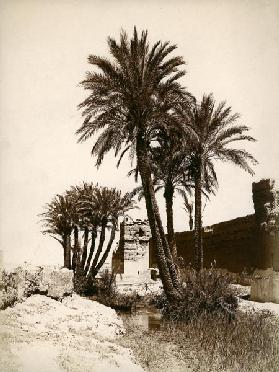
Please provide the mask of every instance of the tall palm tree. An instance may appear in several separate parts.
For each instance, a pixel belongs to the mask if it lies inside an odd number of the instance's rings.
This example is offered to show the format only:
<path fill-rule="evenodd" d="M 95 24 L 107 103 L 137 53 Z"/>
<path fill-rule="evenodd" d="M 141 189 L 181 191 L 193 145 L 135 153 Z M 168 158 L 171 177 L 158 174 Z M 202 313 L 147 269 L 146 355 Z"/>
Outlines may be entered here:
<path fill-rule="evenodd" d="M 194 180 L 195 187 L 195 266 L 198 271 L 203 267 L 202 225 L 202 185 L 208 185 L 218 179 L 214 167 L 215 160 L 233 163 L 252 175 L 255 174 L 249 163 L 256 165 L 257 161 L 251 154 L 244 149 L 234 148 L 230 147 L 231 143 L 242 141 L 255 142 L 254 138 L 246 134 L 249 129 L 247 126 L 236 124 L 239 117 L 238 113 L 232 114 L 232 107 L 226 107 L 226 102 L 221 102 L 217 107 L 212 94 L 204 95 L 200 103 L 196 102 L 193 106 L 185 105 L 177 110 L 178 117 L 184 127 L 185 141 L 190 152 L 190 160 L 189 175 L 190 179 Z"/>
<path fill-rule="evenodd" d="M 160 273 L 166 294 L 171 297 L 177 297 L 180 286 L 176 270 L 171 254 L 169 246 L 166 241 L 157 203 L 155 197 L 150 159 L 150 141 L 160 124 L 168 122 L 170 113 L 175 103 L 185 96 L 185 92 L 176 81 L 186 73 L 178 69 L 184 62 L 182 57 L 169 57 L 170 53 L 176 49 L 176 45 L 171 45 L 167 42 L 163 43 L 158 41 L 150 48 L 147 38 L 147 32 L 142 32 L 140 38 L 135 27 L 133 36 L 130 41 L 125 31 L 120 34 L 120 42 L 108 37 L 108 47 L 113 60 L 111 63 L 107 58 L 90 55 L 88 59 L 89 63 L 98 68 L 99 72 L 89 72 L 81 85 L 91 93 L 79 106 L 83 110 L 84 122 L 77 132 L 79 136 L 79 142 L 83 142 L 97 133 L 101 132 L 92 149 L 92 155 L 97 155 L 97 166 L 101 164 L 104 156 L 109 150 L 114 149 L 117 156 L 122 149 L 125 153 L 130 150 L 136 152 L 137 166 L 141 179 L 144 192 L 146 207 L 152 235 L 155 243 Z"/>
<path fill-rule="evenodd" d="M 152 148 L 152 167 L 154 175 L 155 183 L 158 183 L 157 190 L 163 187 L 163 195 L 165 199 L 166 208 L 168 241 L 172 254 L 175 259 L 177 258 L 177 251 L 174 236 L 173 207 L 173 202 L 175 191 L 181 193 L 190 194 L 192 186 L 190 182 L 186 179 L 186 175 L 188 167 L 188 160 L 183 151 L 181 151 L 183 147 L 180 134 L 175 129 L 170 127 L 167 133 L 161 131 L 157 137 L 158 146 Z"/>
<path fill-rule="evenodd" d="M 173 131 L 169 133 L 161 132 L 156 138 L 156 146 L 151 147 L 151 167 L 153 175 L 153 183 L 155 187 L 155 193 L 163 189 L 163 195 L 165 200 L 167 221 L 167 239 L 173 257 L 176 261 L 177 255 L 176 246 L 174 236 L 173 211 L 173 202 L 175 191 L 182 193 L 191 193 L 191 183 L 186 180 L 186 175 L 188 163 L 184 153 L 181 152 L 182 146 L 179 135 Z M 139 200 L 144 196 L 142 185 L 134 189 L 133 193 L 138 195 Z M 135 179 L 137 182 L 136 169 L 132 170 L 128 175 L 135 174 Z"/>

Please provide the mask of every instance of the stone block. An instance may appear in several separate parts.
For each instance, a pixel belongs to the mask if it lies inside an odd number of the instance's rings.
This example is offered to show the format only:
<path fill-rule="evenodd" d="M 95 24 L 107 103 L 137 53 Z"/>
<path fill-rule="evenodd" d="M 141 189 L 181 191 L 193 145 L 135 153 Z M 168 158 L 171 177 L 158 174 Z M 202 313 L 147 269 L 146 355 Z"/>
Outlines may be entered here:
<path fill-rule="evenodd" d="M 40 288 L 42 292 L 46 291 L 46 295 L 53 298 L 60 299 L 67 295 L 71 294 L 73 291 L 73 271 L 69 270 L 65 268 L 59 269 L 55 269 L 47 268 L 43 270 L 40 283 Z"/>
<path fill-rule="evenodd" d="M 40 267 L 24 266 L 22 267 L 18 267 L 8 272 L 3 273 L 3 277 L 1 287 L 1 294 L 0 307 L 2 308 L 15 302 L 19 302 L 33 294 L 39 293 L 57 299 L 61 299 L 73 292 L 73 271 L 63 268 L 61 269 L 57 267 Z"/>
<path fill-rule="evenodd" d="M 253 276 L 251 284 L 251 300 L 255 301 L 264 302 L 270 302 L 279 303 L 279 273 L 270 268 L 266 270 L 256 270 Z"/>

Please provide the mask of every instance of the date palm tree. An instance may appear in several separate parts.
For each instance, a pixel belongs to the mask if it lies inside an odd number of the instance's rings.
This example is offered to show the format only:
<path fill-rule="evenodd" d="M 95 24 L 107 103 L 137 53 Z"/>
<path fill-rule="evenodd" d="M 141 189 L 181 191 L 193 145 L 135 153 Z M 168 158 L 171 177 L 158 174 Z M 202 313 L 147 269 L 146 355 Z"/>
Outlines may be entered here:
<path fill-rule="evenodd" d="M 181 150 L 183 148 L 179 134 L 174 130 L 168 129 L 168 133 L 160 132 L 156 139 L 157 141 L 157 146 L 154 146 L 151 150 L 152 170 L 154 177 L 154 183 L 156 186 L 155 192 L 163 189 L 163 194 L 165 201 L 167 221 L 167 239 L 174 259 L 176 260 L 177 256 L 177 251 L 174 236 L 173 209 L 173 202 L 175 191 L 182 193 L 191 193 L 192 185 L 186 178 L 188 163 L 187 157 L 185 155 Z"/>
<path fill-rule="evenodd" d="M 64 252 L 64 267 L 70 269 L 72 268 L 71 261 L 71 234 L 73 230 L 73 223 L 72 219 L 74 207 L 73 208 L 72 200 L 66 195 L 56 195 L 50 203 L 46 204 L 45 211 L 39 215 L 42 219 L 44 229 L 41 233 L 49 235 L 56 240 L 62 245 Z"/>
<path fill-rule="evenodd" d="M 102 222 L 104 217 L 111 229 L 110 237 L 106 247 L 101 258 L 100 252 L 98 247 L 98 250 L 91 266 L 90 274 L 93 278 L 97 274 L 99 270 L 103 265 L 107 258 L 112 246 L 115 236 L 118 225 L 118 220 L 120 216 L 124 216 L 125 213 L 131 209 L 136 208 L 135 203 L 131 197 L 131 193 L 127 193 L 122 196 L 120 191 L 115 189 L 102 188 L 101 192 L 96 196 L 97 202 L 101 202 L 99 206 L 106 206 L 101 210 Z M 105 241 L 105 234 L 104 239 Z"/>
<path fill-rule="evenodd" d="M 200 103 L 196 102 L 193 106 L 186 105 L 177 110 L 178 117 L 181 122 L 184 129 L 184 134 L 190 156 L 189 178 L 193 180 L 195 185 L 195 219 L 194 223 L 195 229 L 195 266 L 198 271 L 203 267 L 202 226 L 202 185 L 208 185 L 217 179 L 214 167 L 215 161 L 219 160 L 225 162 L 229 162 L 237 166 L 252 175 L 255 173 L 249 164 L 256 165 L 257 161 L 249 152 L 244 149 L 230 147 L 232 143 L 242 141 L 255 142 L 254 138 L 247 134 L 249 130 L 248 126 L 236 124 L 240 116 L 238 113 L 233 114 L 231 107 L 226 107 L 226 102 L 221 102 L 217 107 L 213 95 L 208 95 L 204 95 Z"/>
<path fill-rule="evenodd" d="M 44 228 L 43 233 L 48 234 L 60 242 L 64 249 L 64 266 L 74 270 L 75 276 L 78 279 L 82 277 L 93 279 L 104 264 L 107 258 L 113 244 L 118 226 L 118 218 L 126 213 L 129 209 L 136 208 L 130 192 L 121 196 L 121 191 L 86 183 L 81 186 L 76 186 L 66 191 L 64 195 L 57 195 L 51 202 L 46 205 L 46 211 L 41 214 Z M 109 228 L 111 232 L 106 248 L 104 250 L 104 245 L 106 238 L 106 232 Z M 92 240 L 89 254 L 87 249 L 90 232 Z M 83 231 L 83 246 L 80 245 L 79 236 Z M 95 241 L 99 234 L 97 251 L 95 253 Z M 71 263 L 71 249 L 73 252 L 73 258 Z M 71 240 L 73 240 L 73 249 L 71 247 Z"/>
<path fill-rule="evenodd" d="M 122 196 L 120 191 L 114 188 L 112 189 L 105 187 L 97 187 L 93 192 L 85 194 L 81 200 L 79 210 L 82 211 L 83 215 L 90 215 L 94 210 L 98 214 L 93 217 L 93 221 L 99 220 L 100 233 L 98 246 L 94 258 L 92 250 L 89 254 L 85 270 L 85 274 L 94 277 L 107 258 L 114 240 L 116 231 L 118 224 L 118 218 L 123 215 L 129 210 L 135 207 L 134 202 L 131 197 L 131 193 L 127 193 Z M 104 243 L 106 239 L 106 232 L 109 227 L 111 231 L 110 237 L 105 250 L 103 252 Z"/>
<path fill-rule="evenodd" d="M 109 51 L 112 58 L 112 62 L 106 58 L 90 55 L 88 59 L 89 63 L 98 68 L 99 71 L 89 72 L 81 85 L 90 92 L 89 96 L 80 104 L 79 108 L 83 109 L 84 122 L 77 132 L 80 142 L 86 141 L 98 132 L 100 133 L 92 149 L 92 155 L 97 156 L 97 166 L 101 165 L 104 155 L 113 148 L 116 156 L 122 152 L 121 158 L 126 151 L 135 151 L 138 170 L 141 178 L 145 199 L 146 207 L 152 235 L 155 243 L 159 269 L 166 295 L 170 297 L 178 297 L 180 285 L 168 243 L 166 241 L 153 186 L 150 158 L 150 141 L 161 125 L 168 122 L 171 111 L 176 102 L 185 97 L 185 91 L 176 81 L 186 73 L 178 68 L 185 63 L 181 57 L 170 57 L 170 53 L 177 48 L 168 42 L 163 43 L 159 41 L 150 47 L 147 38 L 147 32 L 142 32 L 140 38 L 135 27 L 133 37 L 129 41 L 127 34 L 123 31 L 120 36 L 119 42 L 112 38 L 108 38 Z"/>
<path fill-rule="evenodd" d="M 80 218 L 82 222 L 81 225 L 84 230 L 84 239 L 82 253 L 81 266 L 81 270 L 86 274 L 88 273 L 93 255 L 95 253 L 95 249 L 96 239 L 98 235 L 98 230 L 101 224 L 101 217 L 100 210 L 97 209 L 94 202 L 96 193 L 98 189 L 98 184 L 94 185 L 93 183 L 86 183 L 84 182 L 82 187 L 79 187 L 79 197 L 77 203 L 77 208 Z M 88 245 L 91 238 L 90 248 L 88 253 Z M 89 239 L 89 235 L 91 236 Z"/>

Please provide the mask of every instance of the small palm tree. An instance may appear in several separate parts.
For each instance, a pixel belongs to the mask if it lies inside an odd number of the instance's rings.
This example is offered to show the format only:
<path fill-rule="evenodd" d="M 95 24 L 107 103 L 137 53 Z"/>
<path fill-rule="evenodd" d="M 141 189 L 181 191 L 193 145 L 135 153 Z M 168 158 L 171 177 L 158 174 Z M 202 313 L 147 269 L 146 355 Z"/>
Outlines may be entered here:
<path fill-rule="evenodd" d="M 77 204 L 77 208 L 80 218 L 82 222 L 81 225 L 84 229 L 84 240 L 82 252 L 81 269 L 84 273 L 88 273 L 93 255 L 95 250 L 95 245 L 98 234 L 98 230 L 101 224 L 101 216 L 100 212 L 96 207 L 94 202 L 96 193 L 98 189 L 98 184 L 96 185 L 89 183 L 84 182 L 82 187 L 79 187 L 79 198 Z M 90 239 L 91 241 L 89 252 L 87 251 L 88 245 Z M 89 233 L 91 237 L 89 240 Z"/>
<path fill-rule="evenodd" d="M 126 193 L 123 197 L 120 191 L 114 188 L 110 189 L 106 187 L 99 187 L 95 188 L 94 192 L 86 196 L 81 202 L 83 213 L 87 214 L 91 213 L 92 210 L 97 211 L 97 216 L 93 217 L 98 220 L 100 224 L 100 234 L 98 246 L 90 267 L 90 261 L 94 252 L 90 252 L 88 257 L 86 275 L 95 276 L 105 261 L 108 255 L 115 237 L 115 233 L 118 225 L 118 218 L 130 209 L 135 208 L 134 202 L 130 196 L 130 193 Z M 101 256 L 106 238 L 106 232 L 107 228 L 111 228 L 111 235 L 102 257 Z"/>
<path fill-rule="evenodd" d="M 101 196 L 101 205 L 107 204 L 108 208 L 102 212 L 102 218 L 104 217 L 108 222 L 110 226 L 111 230 L 110 238 L 107 244 L 107 246 L 101 258 L 99 259 L 100 255 L 99 248 L 98 250 L 92 264 L 90 273 L 94 278 L 102 266 L 107 258 L 114 240 L 119 218 L 121 216 L 123 217 L 125 213 L 131 209 L 136 208 L 134 201 L 132 200 L 131 193 L 127 193 L 121 196 L 121 192 L 115 189 L 111 189 L 103 188 L 101 194 L 97 198 L 98 200 Z"/>
<path fill-rule="evenodd" d="M 71 269 L 71 234 L 73 230 L 73 221 L 72 219 L 74 207 L 73 208 L 72 200 L 66 195 L 56 195 L 50 203 L 46 204 L 45 208 L 45 212 L 39 215 L 42 219 L 44 229 L 42 232 L 43 234 L 47 234 L 56 240 L 62 245 L 64 252 L 64 267 Z"/>
<path fill-rule="evenodd" d="M 252 175 L 255 174 L 249 163 L 256 165 L 257 161 L 251 154 L 244 149 L 239 149 L 230 147 L 231 143 L 242 141 L 255 142 L 254 138 L 245 133 L 250 129 L 246 126 L 236 124 L 240 114 L 232 114 L 231 107 L 226 107 L 226 102 L 221 102 L 217 107 L 212 94 L 204 95 L 202 101 L 191 106 L 187 105 L 180 107 L 177 111 L 178 118 L 182 124 L 184 131 L 187 151 L 190 155 L 189 178 L 193 180 L 195 185 L 195 267 L 199 271 L 203 266 L 202 227 L 202 189 L 203 185 L 211 186 L 218 179 L 214 168 L 214 164 L 216 160 L 233 163 Z"/>
<path fill-rule="evenodd" d="M 93 279 L 101 268 L 107 258 L 113 243 L 118 225 L 118 218 L 135 206 L 131 193 L 127 193 L 122 196 L 120 190 L 106 188 L 84 182 L 82 186 L 76 186 L 65 192 L 65 195 L 57 195 L 46 207 L 46 212 L 42 213 L 44 228 L 43 233 L 48 234 L 60 242 L 64 248 L 64 266 L 74 270 L 76 278 L 85 277 Z M 103 249 L 106 238 L 106 234 L 107 229 L 111 230 L 110 238 L 104 251 Z M 73 233 L 74 242 L 72 264 L 71 261 L 71 234 Z M 89 254 L 87 249 L 90 232 L 92 241 Z M 83 246 L 81 246 L 78 235 L 83 231 Z M 99 233 L 99 239 L 98 246 L 95 253 L 95 241 Z"/>
<path fill-rule="evenodd" d="M 79 106 L 83 110 L 84 122 L 77 132 L 80 142 L 86 141 L 98 132 L 101 132 L 92 149 L 92 155 L 97 155 L 97 166 L 101 164 L 105 154 L 110 150 L 114 150 L 116 155 L 130 151 L 136 152 L 137 168 L 141 178 L 149 222 L 157 253 L 159 270 L 167 296 L 177 297 L 180 286 L 176 270 L 171 254 L 169 246 L 166 241 L 153 186 L 150 156 L 150 142 L 154 135 L 159 130 L 158 126 L 168 122 L 171 111 L 176 102 L 185 97 L 185 91 L 176 81 L 186 73 L 178 68 L 185 63 L 181 57 L 169 57 L 170 53 L 175 50 L 176 46 L 158 41 L 151 48 L 147 40 L 147 32 L 142 32 L 140 37 L 135 27 L 133 36 L 130 41 L 125 31 L 120 34 L 120 42 L 108 37 L 109 50 L 113 60 L 112 62 L 106 58 L 90 55 L 88 59 L 89 63 L 98 68 L 99 72 L 89 72 L 81 85 L 91 93 Z"/>

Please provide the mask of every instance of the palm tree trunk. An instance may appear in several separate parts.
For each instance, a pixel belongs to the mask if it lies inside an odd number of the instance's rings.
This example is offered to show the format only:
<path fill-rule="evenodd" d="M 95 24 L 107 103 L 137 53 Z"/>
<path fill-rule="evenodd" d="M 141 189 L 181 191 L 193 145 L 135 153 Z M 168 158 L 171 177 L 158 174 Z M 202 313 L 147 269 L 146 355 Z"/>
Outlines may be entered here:
<path fill-rule="evenodd" d="M 97 265 L 100 255 L 102 251 L 103 245 L 105 240 L 105 236 L 107 223 L 107 218 L 103 218 L 102 221 L 101 226 L 101 230 L 99 242 L 98 248 L 95 256 L 92 263 L 90 270 L 90 275 L 92 276 L 93 273 L 95 268 Z"/>
<path fill-rule="evenodd" d="M 93 228 L 91 234 L 91 244 L 89 254 L 87 259 L 86 266 L 84 270 L 86 276 L 89 272 L 89 271 L 91 260 L 92 259 L 95 248 L 95 244 L 97 235 L 96 230 L 97 229 Z"/>
<path fill-rule="evenodd" d="M 66 234 L 63 236 L 63 240 L 64 256 L 64 267 L 70 269 L 71 269 L 71 249 L 70 234 Z"/>
<path fill-rule="evenodd" d="M 194 261 L 196 270 L 199 271 L 203 268 L 203 257 L 202 234 L 202 169 L 201 165 L 199 166 L 198 167 L 197 172 L 195 178 L 195 220 L 194 243 L 194 247 L 195 253 L 194 251 L 195 256 Z"/>
<path fill-rule="evenodd" d="M 144 193 L 146 205 L 147 214 L 150 226 L 152 237 L 154 241 L 159 270 L 163 285 L 165 293 L 169 299 L 174 298 L 178 298 L 179 294 L 174 286 L 169 267 L 164 250 L 162 240 L 162 236 L 159 229 L 158 222 L 160 223 L 160 217 L 155 195 L 154 189 L 152 181 L 150 165 L 143 133 L 140 130 L 137 137 L 137 149 L 136 147 L 139 172 L 141 177 Z"/>
<path fill-rule="evenodd" d="M 74 226 L 74 246 L 75 264 L 75 271 L 78 275 L 80 272 L 80 253 L 79 236 L 79 231 L 77 226 Z"/>
<path fill-rule="evenodd" d="M 168 242 L 172 255 L 173 259 L 176 260 L 177 258 L 177 249 L 174 237 L 174 233 L 173 212 L 173 204 L 174 188 L 170 181 L 169 183 L 168 180 L 165 186 L 164 195 L 164 196 L 166 204 L 167 226 Z"/>
<path fill-rule="evenodd" d="M 84 268 L 87 256 L 87 248 L 88 244 L 89 232 L 88 227 L 85 227 L 84 232 L 84 243 L 82 252 L 81 269 L 84 270 Z"/>
<path fill-rule="evenodd" d="M 108 241 L 107 247 L 102 257 L 99 262 L 94 269 L 92 273 L 92 276 L 95 277 L 98 272 L 105 262 L 111 249 L 112 244 L 115 238 L 116 231 L 117 225 L 118 224 L 113 224 L 112 228 L 109 243 Z"/>
<path fill-rule="evenodd" d="M 174 261 L 174 259 L 170 250 L 170 248 L 165 234 L 159 212 L 155 214 L 156 216 L 156 221 L 158 225 L 158 228 L 162 243 L 163 248 L 167 263 L 170 273 L 174 287 L 179 291 L 180 291 L 181 285 L 180 280 L 179 269 L 177 265 Z M 155 211 L 159 209 L 156 202 Z"/>

